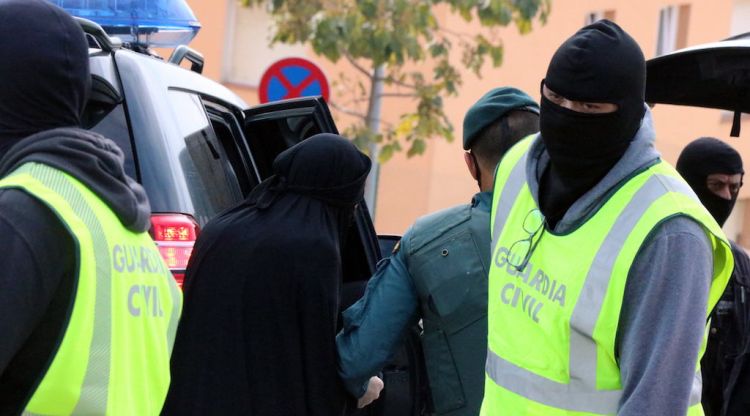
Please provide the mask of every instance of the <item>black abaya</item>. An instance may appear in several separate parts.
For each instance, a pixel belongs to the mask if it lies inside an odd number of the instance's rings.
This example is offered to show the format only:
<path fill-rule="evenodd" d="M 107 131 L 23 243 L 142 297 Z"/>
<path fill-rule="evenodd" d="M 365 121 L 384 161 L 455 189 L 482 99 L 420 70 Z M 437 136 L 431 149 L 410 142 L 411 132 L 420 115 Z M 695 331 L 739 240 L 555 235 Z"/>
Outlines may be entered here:
<path fill-rule="evenodd" d="M 316 135 L 280 154 L 274 162 L 274 175 L 256 188 L 244 203 L 222 214 L 208 224 L 198 240 L 186 275 L 184 308 L 172 357 L 172 383 L 164 410 L 164 414 L 235 414 L 280 416 L 341 415 L 345 396 L 337 372 L 334 342 L 341 280 L 341 237 L 351 221 L 354 204 L 362 198 L 364 182 L 371 162 L 349 142 L 335 135 Z"/>

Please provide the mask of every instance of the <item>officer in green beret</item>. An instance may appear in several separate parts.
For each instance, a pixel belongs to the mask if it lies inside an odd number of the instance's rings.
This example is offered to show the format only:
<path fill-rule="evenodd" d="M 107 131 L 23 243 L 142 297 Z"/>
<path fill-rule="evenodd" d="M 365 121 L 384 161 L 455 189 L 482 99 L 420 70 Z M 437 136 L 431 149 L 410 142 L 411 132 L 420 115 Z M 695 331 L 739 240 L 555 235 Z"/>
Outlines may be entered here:
<path fill-rule="evenodd" d="M 487 278 L 490 259 L 490 213 L 495 167 L 508 149 L 523 138 L 538 131 L 538 105 L 531 97 L 516 88 L 504 87 L 491 90 L 478 100 L 465 115 L 463 126 L 464 157 L 469 173 L 477 181 L 480 191 L 472 199 L 470 204 L 453 207 L 419 218 L 406 232 L 394 249 L 392 256 L 382 261 L 368 284 L 364 297 L 344 312 L 344 327 L 336 339 L 339 356 L 339 371 L 346 387 L 364 405 L 371 401 L 367 394 L 368 380 L 382 369 L 399 345 L 406 330 L 422 319 L 423 330 L 422 344 L 431 393 L 432 413 L 436 415 L 478 415 L 482 401 L 487 340 Z"/>

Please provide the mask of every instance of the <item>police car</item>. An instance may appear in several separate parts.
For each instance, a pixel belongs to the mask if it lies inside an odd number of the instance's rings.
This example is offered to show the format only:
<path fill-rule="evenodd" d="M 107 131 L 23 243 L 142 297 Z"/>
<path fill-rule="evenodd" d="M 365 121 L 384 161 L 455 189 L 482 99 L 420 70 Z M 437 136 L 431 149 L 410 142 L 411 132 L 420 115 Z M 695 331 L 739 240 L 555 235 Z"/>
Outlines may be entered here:
<path fill-rule="evenodd" d="M 338 133 L 326 103 L 319 97 L 303 98 L 250 107 L 229 89 L 201 75 L 204 61 L 200 53 L 186 46 L 201 27 L 186 3 L 175 0 L 82 2 L 78 0 L 50 0 L 76 17 L 88 38 L 92 85 L 90 96 L 83 118 L 84 127 L 114 140 L 124 151 L 126 172 L 142 184 L 148 194 L 152 210 L 150 232 L 170 269 L 180 285 L 195 241 L 202 226 L 223 210 L 240 202 L 257 185 L 272 173 L 272 162 L 280 152 L 314 134 L 326 132 Z M 419 337 L 415 331 L 383 373 L 388 388 L 375 404 L 354 414 L 389 415 L 417 415 L 423 410 Z M 366 206 L 362 200 L 355 213 L 356 227 L 351 228 L 343 256 L 344 292 L 354 294 L 344 304 L 350 304 L 361 294 L 381 255 L 379 242 Z M 176 47 L 169 59 L 162 59 L 151 53 L 151 47 Z M 190 70 L 181 66 L 189 63 Z"/>

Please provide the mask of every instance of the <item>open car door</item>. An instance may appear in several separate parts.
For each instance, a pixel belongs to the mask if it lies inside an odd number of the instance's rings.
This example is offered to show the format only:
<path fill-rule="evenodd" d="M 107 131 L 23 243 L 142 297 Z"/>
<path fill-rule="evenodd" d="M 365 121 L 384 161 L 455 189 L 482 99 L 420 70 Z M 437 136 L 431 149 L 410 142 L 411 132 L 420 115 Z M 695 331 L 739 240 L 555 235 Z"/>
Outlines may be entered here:
<path fill-rule="evenodd" d="M 741 113 L 750 113 L 750 38 L 737 38 L 687 48 L 654 58 L 647 61 L 646 101 L 651 104 L 661 103 L 721 109 L 735 112 L 731 135 L 739 137 Z"/>
<path fill-rule="evenodd" d="M 244 134 L 260 179 L 264 180 L 272 174 L 272 162 L 278 154 L 305 139 L 320 133 L 338 133 L 328 107 L 321 97 L 304 97 L 299 99 L 286 100 L 259 105 L 245 111 Z M 386 386 L 380 399 L 363 410 L 351 409 L 349 415 L 388 416 L 410 416 L 420 414 L 424 405 L 422 398 L 423 385 L 421 376 L 423 365 L 418 328 L 414 328 L 399 349 L 393 360 L 382 372 Z M 344 279 L 341 303 L 342 311 L 363 296 L 367 282 L 374 272 L 381 255 L 379 244 L 365 201 L 361 200 L 355 210 L 355 226 L 351 227 L 342 256 Z"/>

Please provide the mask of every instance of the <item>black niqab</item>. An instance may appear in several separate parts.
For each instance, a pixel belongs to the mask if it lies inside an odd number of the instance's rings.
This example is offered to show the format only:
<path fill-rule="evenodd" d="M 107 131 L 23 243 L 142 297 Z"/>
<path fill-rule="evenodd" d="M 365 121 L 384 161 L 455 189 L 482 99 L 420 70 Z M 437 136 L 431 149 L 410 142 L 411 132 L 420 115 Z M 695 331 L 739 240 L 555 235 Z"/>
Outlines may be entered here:
<path fill-rule="evenodd" d="M 0 40 L 0 78 L 3 84 L 0 90 L 0 157 L 16 142 L 35 133 L 59 127 L 75 127 L 80 125 L 81 114 L 85 106 L 90 85 L 87 41 L 81 28 L 65 11 L 43 0 L 0 0 Z"/>
<path fill-rule="evenodd" d="M 723 226 L 730 214 L 736 202 L 737 195 L 733 195 L 731 200 L 724 199 L 709 190 L 707 184 L 707 177 L 711 174 L 724 174 L 729 175 L 744 174 L 742 160 L 740 154 L 726 143 L 718 139 L 709 137 L 702 137 L 690 143 L 684 148 L 679 157 L 676 166 L 677 170 L 689 184 L 704 205 L 718 223 Z"/>
<path fill-rule="evenodd" d="M 280 154 L 273 163 L 274 175 L 257 187 L 243 204 L 227 211 L 209 223 L 199 238 L 189 265 L 185 282 L 185 302 L 172 358 L 172 382 L 164 414 L 240 414 L 284 416 L 341 414 L 345 397 L 337 372 L 335 341 L 341 274 L 341 236 L 349 225 L 354 206 L 362 198 L 365 181 L 371 162 L 350 143 L 339 136 L 324 134 L 314 136 Z"/>

